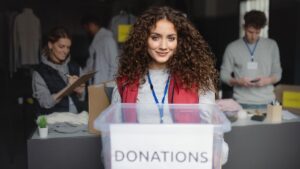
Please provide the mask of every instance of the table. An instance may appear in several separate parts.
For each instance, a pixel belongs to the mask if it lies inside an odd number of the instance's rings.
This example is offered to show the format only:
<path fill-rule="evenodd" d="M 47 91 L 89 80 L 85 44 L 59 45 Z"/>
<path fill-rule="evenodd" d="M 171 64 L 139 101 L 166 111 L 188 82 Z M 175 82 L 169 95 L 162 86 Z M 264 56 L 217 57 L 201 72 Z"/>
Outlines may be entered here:
<path fill-rule="evenodd" d="M 35 132 L 31 138 L 27 140 L 28 160 L 28 169 L 102 169 L 104 168 L 101 161 L 101 138 L 99 135 L 95 135 L 84 132 L 72 134 L 68 134 L 50 133 L 47 139 L 40 139 L 36 132 Z"/>
<path fill-rule="evenodd" d="M 300 163 L 300 120 L 286 121 L 279 124 L 270 124 L 262 122 L 253 122 L 246 118 L 246 121 L 240 121 L 233 123 L 232 131 L 225 134 L 225 140 L 229 145 L 229 158 L 227 163 L 221 169 L 299 169 Z M 102 169 L 103 167 L 101 160 L 101 138 L 100 136 L 84 133 L 72 134 L 49 134 L 49 139 L 39 139 L 39 138 L 36 132 L 27 142 L 28 150 L 28 169 Z"/>
<path fill-rule="evenodd" d="M 229 145 L 229 157 L 228 162 L 221 169 L 299 169 L 300 163 L 299 156 L 300 158 L 300 123 L 299 119 L 289 121 L 285 121 L 279 124 L 272 124 L 264 122 L 252 122 L 247 119 L 246 121 L 233 123 L 232 131 L 224 135 L 226 141 Z"/>

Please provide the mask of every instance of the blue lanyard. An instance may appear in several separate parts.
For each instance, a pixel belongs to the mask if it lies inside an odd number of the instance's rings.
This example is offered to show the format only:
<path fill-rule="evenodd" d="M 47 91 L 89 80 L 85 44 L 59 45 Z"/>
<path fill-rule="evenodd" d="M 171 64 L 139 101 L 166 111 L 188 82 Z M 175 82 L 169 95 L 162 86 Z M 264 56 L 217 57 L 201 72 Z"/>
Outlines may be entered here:
<path fill-rule="evenodd" d="M 162 104 L 160 104 L 157 97 L 155 92 L 154 89 L 149 73 L 148 71 L 147 75 L 150 86 L 150 88 L 152 92 L 152 94 L 156 103 L 158 106 L 158 107 L 160 114 L 160 123 L 164 122 L 163 121 L 163 114 L 164 116 L 163 110 L 162 103 L 163 105 L 164 104 L 165 98 L 168 90 L 169 80 L 170 82 L 170 77 L 168 77 L 167 83 L 166 83 L 164 91 L 164 94 L 161 102 Z"/>
<path fill-rule="evenodd" d="M 249 52 L 251 56 L 250 55 L 252 63 L 254 60 L 254 53 L 256 49 L 257 45 L 259 41 L 259 39 L 257 40 L 254 46 L 253 50 L 251 50 L 248 44 L 249 43 L 247 43 L 245 38 L 243 38 L 244 41 L 246 46 L 247 46 Z"/>

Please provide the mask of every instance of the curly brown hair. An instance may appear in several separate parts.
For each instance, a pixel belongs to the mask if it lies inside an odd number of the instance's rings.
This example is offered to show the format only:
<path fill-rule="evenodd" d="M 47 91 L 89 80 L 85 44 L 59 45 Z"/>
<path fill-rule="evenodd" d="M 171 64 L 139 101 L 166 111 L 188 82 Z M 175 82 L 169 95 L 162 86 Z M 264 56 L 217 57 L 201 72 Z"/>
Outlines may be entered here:
<path fill-rule="evenodd" d="M 167 63 L 167 67 L 170 74 L 174 75 L 180 79 L 185 88 L 197 87 L 195 88 L 203 90 L 201 91 L 215 90 L 216 88 L 218 72 L 215 68 L 215 58 L 210 48 L 200 33 L 184 15 L 182 12 L 173 9 L 169 7 L 152 7 L 144 12 L 137 20 L 130 31 L 129 36 L 123 47 L 123 51 L 120 56 L 118 73 L 117 74 L 117 78 L 126 77 L 129 83 L 133 83 L 136 79 L 143 79 L 147 72 L 152 59 L 147 50 L 147 40 L 150 35 L 151 29 L 155 27 L 157 22 L 162 19 L 166 19 L 174 24 L 178 39 L 176 52 L 174 54 Z"/>
<path fill-rule="evenodd" d="M 256 10 L 252 10 L 248 12 L 244 15 L 244 19 L 245 23 L 244 26 L 247 27 L 252 26 L 257 29 L 262 29 L 265 25 L 266 27 L 267 21 L 267 19 L 265 13 L 261 11 Z"/>

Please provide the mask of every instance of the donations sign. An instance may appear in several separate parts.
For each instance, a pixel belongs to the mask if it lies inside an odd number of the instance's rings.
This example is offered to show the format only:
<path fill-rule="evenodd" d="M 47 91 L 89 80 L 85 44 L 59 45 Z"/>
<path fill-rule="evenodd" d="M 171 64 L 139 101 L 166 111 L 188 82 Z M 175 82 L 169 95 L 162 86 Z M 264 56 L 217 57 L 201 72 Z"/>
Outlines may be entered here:
<path fill-rule="evenodd" d="M 213 149 L 213 125 L 179 124 L 180 125 L 165 124 L 161 125 L 149 124 L 131 124 L 121 125 L 116 124 L 110 125 L 111 143 L 111 169 L 157 169 L 161 168 L 182 169 L 212 169 Z"/>

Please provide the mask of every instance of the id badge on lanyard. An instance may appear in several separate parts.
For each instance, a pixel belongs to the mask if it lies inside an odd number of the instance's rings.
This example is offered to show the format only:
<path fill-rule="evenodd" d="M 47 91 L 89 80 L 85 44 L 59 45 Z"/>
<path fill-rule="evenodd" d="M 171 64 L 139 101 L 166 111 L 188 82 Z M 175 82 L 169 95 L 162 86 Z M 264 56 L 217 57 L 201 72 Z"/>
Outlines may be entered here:
<path fill-rule="evenodd" d="M 257 70 L 258 68 L 258 63 L 254 61 L 254 53 L 258 43 L 259 39 L 257 40 L 253 49 L 254 50 L 251 50 L 248 44 L 244 38 L 245 45 L 247 46 L 247 47 L 250 54 L 251 58 L 249 62 L 247 62 L 247 69 L 252 70 Z"/>
<path fill-rule="evenodd" d="M 258 63 L 254 61 L 251 61 L 247 63 L 247 69 L 252 70 L 257 70 L 258 67 Z"/>

